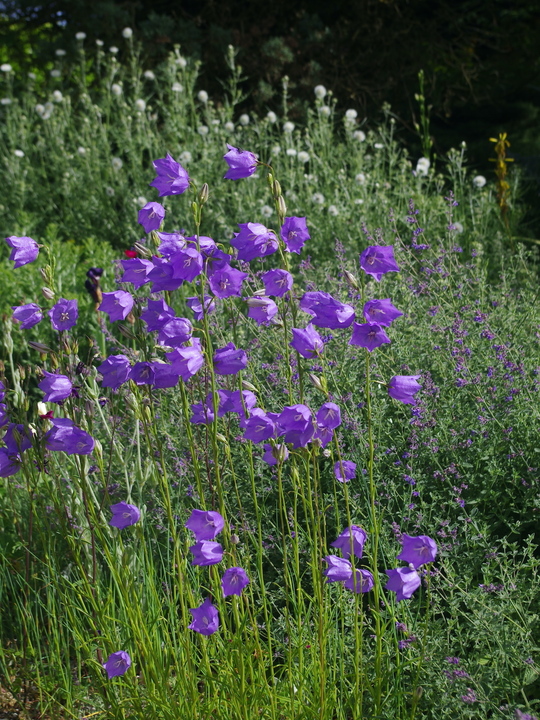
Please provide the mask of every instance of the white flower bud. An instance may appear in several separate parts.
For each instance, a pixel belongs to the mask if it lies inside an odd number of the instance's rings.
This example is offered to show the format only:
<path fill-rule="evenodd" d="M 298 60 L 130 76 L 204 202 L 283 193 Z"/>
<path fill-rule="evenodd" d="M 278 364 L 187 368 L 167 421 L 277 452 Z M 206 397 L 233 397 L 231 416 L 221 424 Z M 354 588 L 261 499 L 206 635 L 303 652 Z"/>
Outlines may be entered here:
<path fill-rule="evenodd" d="M 266 116 L 266 117 L 268 121 L 269 122 L 273 124 L 274 123 L 277 121 L 277 116 L 275 112 L 271 111 L 269 111 Z"/>
<path fill-rule="evenodd" d="M 485 186 L 487 182 L 486 178 L 482 175 L 478 175 L 473 178 L 473 185 L 477 188 L 481 188 Z"/>
<path fill-rule="evenodd" d="M 209 98 L 208 93 L 204 90 L 200 90 L 202 91 L 199 91 L 197 96 L 199 101 L 204 104 L 206 104 L 207 103 Z"/>
<path fill-rule="evenodd" d="M 314 89 L 314 93 L 317 99 L 322 99 L 326 96 L 327 92 L 326 88 L 322 85 L 317 85 Z"/>
<path fill-rule="evenodd" d="M 83 41 L 86 37 L 86 33 L 82 32 L 77 32 L 75 36 L 75 38 L 79 41 Z"/>
<path fill-rule="evenodd" d="M 133 35 L 133 30 L 129 27 L 125 27 L 122 31 L 122 36 L 126 39 L 130 39 Z"/>

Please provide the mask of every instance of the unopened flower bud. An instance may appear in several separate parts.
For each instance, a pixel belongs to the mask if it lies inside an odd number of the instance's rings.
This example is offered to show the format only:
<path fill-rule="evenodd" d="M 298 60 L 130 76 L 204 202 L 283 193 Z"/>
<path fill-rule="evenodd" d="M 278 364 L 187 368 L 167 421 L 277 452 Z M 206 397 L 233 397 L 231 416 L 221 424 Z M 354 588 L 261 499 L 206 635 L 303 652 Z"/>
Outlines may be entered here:
<path fill-rule="evenodd" d="M 281 197 L 282 193 L 281 185 L 280 185 L 279 181 L 275 180 L 274 180 L 272 188 L 273 193 L 276 198 Z"/>
<path fill-rule="evenodd" d="M 278 211 L 284 218 L 287 212 L 287 209 L 283 196 L 279 196 L 278 201 Z"/>
<path fill-rule="evenodd" d="M 235 545 L 239 544 L 240 540 L 238 535 L 234 534 L 232 534 L 230 538 L 231 543 Z"/>
<path fill-rule="evenodd" d="M 139 243 L 134 243 L 133 247 L 141 257 L 145 258 L 149 258 L 152 257 L 152 253 L 150 249 L 145 246 Z"/>
<path fill-rule="evenodd" d="M 327 447 L 326 449 L 324 449 L 322 454 L 323 454 L 324 457 L 329 458 L 331 455 L 331 449 L 330 451 Z"/>
<path fill-rule="evenodd" d="M 54 351 L 53 349 L 46 345 L 42 343 L 32 341 L 28 341 L 28 346 L 34 349 L 43 354 L 53 353 Z"/>
<path fill-rule="evenodd" d="M 416 687 L 413 693 L 413 702 L 416 703 L 420 700 L 423 694 L 423 689 L 421 686 L 417 686 L 419 687 Z"/>
<path fill-rule="evenodd" d="M 345 278 L 347 282 L 353 289 L 358 290 L 360 289 L 356 278 L 353 274 L 346 270 L 345 269 L 344 274 Z"/>
<path fill-rule="evenodd" d="M 118 325 L 118 329 L 120 333 L 124 336 L 129 339 L 135 339 L 135 334 L 127 327 L 126 326 L 119 323 Z"/>
<path fill-rule="evenodd" d="M 227 438 L 221 433 L 216 433 L 216 438 L 219 442 L 226 443 L 227 443 Z"/>
<path fill-rule="evenodd" d="M 48 270 L 48 265 L 47 268 L 40 268 L 40 273 L 42 277 L 42 279 L 46 282 L 48 282 L 49 275 Z"/>
<path fill-rule="evenodd" d="M 257 297 L 264 297 L 266 294 L 266 290 L 264 289 L 259 289 L 254 292 L 253 295 Z"/>
<path fill-rule="evenodd" d="M 46 287 L 42 287 L 41 292 L 42 290 L 42 294 L 46 300 L 53 300 L 55 296 L 54 293 L 50 288 Z"/>
<path fill-rule="evenodd" d="M 207 183 L 204 183 L 199 193 L 199 202 L 202 206 L 204 204 L 208 201 L 209 195 L 209 187 Z"/>
<path fill-rule="evenodd" d="M 251 383 L 245 380 L 242 380 L 242 384 L 243 388 L 252 392 L 257 392 L 257 388 Z"/>
<path fill-rule="evenodd" d="M 326 393 L 327 389 L 326 388 L 326 382 L 324 378 L 320 378 L 314 374 L 310 374 L 309 377 L 314 386 L 322 392 Z"/>

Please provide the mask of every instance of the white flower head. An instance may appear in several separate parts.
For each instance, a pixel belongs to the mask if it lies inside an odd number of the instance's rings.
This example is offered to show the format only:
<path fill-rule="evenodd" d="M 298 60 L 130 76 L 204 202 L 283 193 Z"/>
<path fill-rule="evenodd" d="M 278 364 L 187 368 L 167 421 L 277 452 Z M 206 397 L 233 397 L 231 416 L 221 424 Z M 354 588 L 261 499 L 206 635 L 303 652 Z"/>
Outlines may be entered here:
<path fill-rule="evenodd" d="M 82 146 L 79 146 L 77 149 L 78 154 L 82 156 L 84 156 L 86 153 L 86 148 Z"/>
<path fill-rule="evenodd" d="M 28 78 L 32 80 L 35 80 L 37 76 L 36 75 L 34 72 L 29 72 L 28 74 Z"/>
<path fill-rule="evenodd" d="M 75 38 L 79 41 L 83 41 L 85 38 L 86 40 L 86 33 L 84 32 L 78 32 L 75 34 Z"/>
<path fill-rule="evenodd" d="M 345 117 L 347 121 L 355 121 L 357 117 L 358 113 L 355 109 L 348 109 L 345 114 Z"/>
<path fill-rule="evenodd" d="M 323 105 L 318 108 L 318 113 L 323 117 L 329 117 L 331 114 L 331 108 L 327 105 Z"/>
<path fill-rule="evenodd" d="M 312 195 L 312 202 L 313 202 L 320 205 L 324 204 L 325 200 L 324 194 L 317 192 Z"/>
<path fill-rule="evenodd" d="M 431 164 L 428 158 L 422 157 L 417 161 L 416 171 L 417 175 L 422 176 L 427 176 L 429 171 L 430 166 Z"/>
<path fill-rule="evenodd" d="M 22 150 L 18 149 L 17 149 L 15 150 L 14 151 L 14 155 L 19 158 L 23 158 L 25 155 L 25 154 Z"/>
<path fill-rule="evenodd" d="M 58 103 L 62 102 L 63 98 L 61 91 L 57 90 L 56 90 L 52 93 L 53 101 L 57 103 Z"/>
<path fill-rule="evenodd" d="M 179 158 L 180 162 L 182 165 L 187 164 L 191 162 L 193 158 L 191 152 L 187 150 L 185 150 L 180 154 Z"/>
<path fill-rule="evenodd" d="M 310 158 L 310 156 L 308 152 L 304 151 L 299 151 L 297 157 L 298 161 L 305 163 L 309 162 Z"/>
<path fill-rule="evenodd" d="M 123 166 L 123 162 L 120 158 L 116 157 L 113 157 L 111 161 L 112 166 L 115 171 L 116 171 L 120 170 Z"/>
<path fill-rule="evenodd" d="M 144 112 L 146 108 L 146 102 L 142 99 L 137 99 L 134 104 L 137 111 L 142 112 Z"/>
<path fill-rule="evenodd" d="M 128 39 L 132 38 L 133 34 L 133 30 L 129 27 L 125 27 L 122 31 L 122 34 L 123 38 Z"/>
<path fill-rule="evenodd" d="M 109 52 L 114 55 L 118 53 L 119 51 L 118 47 L 114 46 L 112 46 L 109 48 Z"/>
<path fill-rule="evenodd" d="M 113 197 L 115 194 L 115 192 L 113 188 L 109 186 L 107 186 L 106 189 L 106 193 L 109 197 Z"/>
<path fill-rule="evenodd" d="M 272 111 L 268 111 L 266 118 L 268 121 L 269 122 L 273 124 L 274 123 L 277 121 L 277 117 L 276 113 Z"/>
<path fill-rule="evenodd" d="M 267 205 L 263 205 L 260 211 L 263 217 L 268 218 L 272 216 L 273 212 L 272 208 Z"/>
<path fill-rule="evenodd" d="M 45 112 L 45 108 L 43 104 L 38 103 L 38 104 L 35 105 L 35 111 L 40 115 L 41 115 Z"/>
<path fill-rule="evenodd" d="M 181 69 L 185 69 L 187 65 L 187 61 L 184 57 L 180 56 L 176 57 L 175 62 Z"/>
<path fill-rule="evenodd" d="M 458 222 L 453 222 L 453 227 L 454 231 L 460 234 L 463 233 L 464 229 L 462 223 Z"/>
<path fill-rule="evenodd" d="M 96 39 L 96 45 L 99 47 L 103 47 L 104 45 L 104 41 L 100 40 L 101 39 Z"/>
<path fill-rule="evenodd" d="M 12 104 L 12 99 L 7 97 L 0 99 L 0 104 L 6 106 Z"/>
<path fill-rule="evenodd" d="M 147 199 L 143 196 L 138 196 L 135 200 L 136 204 L 137 204 L 142 207 L 143 207 L 148 203 Z"/>
<path fill-rule="evenodd" d="M 54 69 L 50 71 L 50 76 L 53 78 L 58 78 L 62 75 L 61 74 L 60 70 L 56 69 Z"/>
<path fill-rule="evenodd" d="M 278 145 L 274 145 L 271 151 L 272 156 L 276 156 L 280 154 L 281 152 L 281 147 Z"/>
<path fill-rule="evenodd" d="M 287 148 L 286 151 L 287 156 L 291 157 L 295 157 L 297 154 L 297 153 L 296 149 L 292 148 Z"/>
<path fill-rule="evenodd" d="M 121 85 L 117 83 L 113 83 L 111 86 L 111 91 L 113 95 L 117 97 L 121 96 L 123 91 Z"/>
<path fill-rule="evenodd" d="M 12 66 L 8 63 L 4 63 L 0 65 L 0 71 L 5 72 L 3 73 L 8 73 L 12 71 Z"/>
<path fill-rule="evenodd" d="M 240 115 L 239 120 L 240 124 L 243 126 L 247 126 L 250 122 L 250 118 L 248 114 L 244 113 L 245 114 Z"/>
<path fill-rule="evenodd" d="M 174 82 L 171 88 L 173 92 L 178 93 L 182 93 L 184 89 L 180 82 Z"/>
<path fill-rule="evenodd" d="M 364 204 L 364 199 L 360 198 L 358 198 L 354 200 L 354 203 L 358 205 Z"/>
<path fill-rule="evenodd" d="M 233 122 L 229 121 L 227 121 L 224 125 L 224 127 L 226 131 L 231 133 L 234 132 L 235 127 Z"/>
<path fill-rule="evenodd" d="M 197 95 L 198 100 L 202 103 L 205 104 L 207 103 L 209 98 L 208 93 L 204 90 L 200 90 Z"/>
<path fill-rule="evenodd" d="M 208 135 L 209 130 L 208 126 L 204 125 L 202 125 L 197 128 L 197 132 L 202 136 L 204 137 L 204 136 Z"/>
<path fill-rule="evenodd" d="M 58 57 L 64 57 L 66 54 L 66 50 L 59 48 L 55 50 L 55 55 Z"/>
<path fill-rule="evenodd" d="M 481 188 L 485 186 L 487 182 L 486 178 L 481 175 L 479 175 L 474 177 L 472 181 L 474 186 L 477 188 Z"/>
<path fill-rule="evenodd" d="M 288 121 L 284 123 L 283 128 L 283 132 L 289 134 L 293 132 L 295 127 L 294 123 Z"/>
<path fill-rule="evenodd" d="M 151 80 L 155 80 L 155 76 L 154 72 L 150 70 L 146 70 L 143 74 L 146 79 Z"/>
<path fill-rule="evenodd" d="M 365 173 L 361 172 L 355 176 L 355 180 L 357 184 L 361 185 L 365 185 L 367 181 L 367 177 Z"/>
<path fill-rule="evenodd" d="M 366 136 L 364 132 L 361 130 L 357 130 L 353 132 L 352 137 L 359 142 L 363 142 L 366 140 Z"/>
<path fill-rule="evenodd" d="M 330 205 L 328 208 L 328 214 L 335 217 L 335 216 L 339 215 L 339 211 L 337 207 L 334 205 Z"/>
<path fill-rule="evenodd" d="M 317 99 L 322 99 L 327 95 L 327 91 L 325 87 L 322 85 L 317 85 L 314 89 L 314 93 Z"/>
<path fill-rule="evenodd" d="M 374 148 L 378 150 L 385 148 L 383 147 L 385 146 L 381 143 L 374 143 Z"/>

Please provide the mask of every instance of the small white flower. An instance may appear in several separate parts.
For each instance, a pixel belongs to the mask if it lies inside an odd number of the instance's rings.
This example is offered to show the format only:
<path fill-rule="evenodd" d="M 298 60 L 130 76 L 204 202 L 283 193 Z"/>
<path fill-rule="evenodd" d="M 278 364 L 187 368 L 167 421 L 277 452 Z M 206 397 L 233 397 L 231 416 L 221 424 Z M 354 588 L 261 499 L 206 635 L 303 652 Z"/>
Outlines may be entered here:
<path fill-rule="evenodd" d="M 143 196 L 138 196 L 135 200 L 136 203 L 142 207 L 143 207 L 148 203 L 147 199 Z"/>
<path fill-rule="evenodd" d="M 60 48 L 55 50 L 55 53 L 57 57 L 64 57 L 66 54 L 66 50 Z"/>
<path fill-rule="evenodd" d="M 117 83 L 113 83 L 111 87 L 111 93 L 117 97 L 121 96 L 123 91 L 121 85 Z"/>
<path fill-rule="evenodd" d="M 78 154 L 82 156 L 86 154 L 86 148 L 82 146 L 79 146 L 77 149 Z"/>
<path fill-rule="evenodd" d="M 272 208 L 267 205 L 263 205 L 261 209 L 261 213 L 263 217 L 268 218 L 272 216 L 273 212 Z"/>
<path fill-rule="evenodd" d="M 12 99 L 10 98 L 5 97 L 5 98 L 0 99 L 0 104 L 5 105 L 3 106 L 9 105 L 12 103 Z"/>
<path fill-rule="evenodd" d="M 52 93 L 53 101 L 57 103 L 58 103 L 62 102 L 63 98 L 61 91 L 57 90 L 56 90 Z"/>
<path fill-rule="evenodd" d="M 181 69 L 185 69 L 187 65 L 187 61 L 184 57 L 180 56 L 176 57 L 175 62 Z"/>
<path fill-rule="evenodd" d="M 225 130 L 228 132 L 234 132 L 234 127 L 235 129 L 234 123 L 230 121 L 227 121 L 224 125 Z"/>
<path fill-rule="evenodd" d="M 459 222 L 453 222 L 454 230 L 458 233 L 460 234 L 463 233 L 464 229 L 463 225 Z"/>
<path fill-rule="evenodd" d="M 352 137 L 359 142 L 363 142 L 366 140 L 366 136 L 364 132 L 361 130 L 357 130 L 353 132 Z"/>
<path fill-rule="evenodd" d="M 358 114 L 356 110 L 352 109 L 348 109 L 345 114 L 345 117 L 347 121 L 352 121 L 356 120 Z"/>
<path fill-rule="evenodd" d="M 361 185 L 365 185 L 367 181 L 367 176 L 362 171 L 355 176 L 355 180 L 357 184 Z"/>
<path fill-rule="evenodd" d="M 281 152 L 281 148 L 279 145 L 275 145 L 272 149 L 271 152 L 272 156 L 276 156 L 280 154 Z"/>
<path fill-rule="evenodd" d="M 176 93 L 180 93 L 183 92 L 184 89 L 180 82 L 174 82 L 172 85 L 172 91 Z"/>
<path fill-rule="evenodd" d="M 360 198 L 354 200 L 354 203 L 358 205 L 364 204 L 364 199 Z"/>
<path fill-rule="evenodd" d="M 146 70 L 143 74 L 146 79 L 151 80 L 155 80 L 155 76 L 154 72 L 150 70 Z"/>
<path fill-rule="evenodd" d="M 125 27 L 122 31 L 122 35 L 125 39 L 129 39 L 131 38 L 133 34 L 133 30 L 129 27 Z"/>
<path fill-rule="evenodd" d="M 300 151 L 297 156 L 297 158 L 300 162 L 305 163 L 309 162 L 310 158 L 310 156 L 308 152 L 304 151 Z"/>
<path fill-rule="evenodd" d="M 322 85 L 317 85 L 314 89 L 314 93 L 317 99 L 322 99 L 326 96 L 327 92 L 326 88 Z"/>
<path fill-rule="evenodd" d="M 109 186 L 107 187 L 106 188 L 106 194 L 110 197 L 114 196 L 115 194 L 115 192 L 113 188 Z"/>
<path fill-rule="evenodd" d="M 427 176 L 429 171 L 430 166 L 431 164 L 428 158 L 422 157 L 417 161 L 416 171 L 417 175 L 422 176 Z"/>
<path fill-rule="evenodd" d="M 142 99 L 137 99 L 134 104 L 137 111 L 142 112 L 144 112 L 146 108 L 146 102 Z"/>
<path fill-rule="evenodd" d="M 32 80 L 35 80 L 36 78 L 36 74 L 33 72 L 29 72 L 28 74 L 28 78 Z"/>
<path fill-rule="evenodd" d="M 485 186 L 487 182 L 486 178 L 481 175 L 479 175 L 474 177 L 472 181 L 474 186 L 477 188 L 481 188 Z"/>
<path fill-rule="evenodd" d="M 286 151 L 287 156 L 291 157 L 295 157 L 297 154 L 297 153 L 296 149 L 292 148 L 288 148 Z"/>
<path fill-rule="evenodd" d="M 221 121 L 218 119 L 216 118 L 211 121 L 211 124 L 217 128 L 220 124 Z"/>
<path fill-rule="evenodd" d="M 266 116 L 266 117 L 268 121 L 269 122 L 273 124 L 274 123 L 277 121 L 277 116 L 275 112 L 271 111 L 269 111 Z"/>
<path fill-rule="evenodd" d="M 96 45 L 99 47 L 103 47 L 104 43 L 105 42 L 99 39 L 96 39 Z"/>
<path fill-rule="evenodd" d="M 316 204 L 320 204 L 320 205 L 324 204 L 325 200 L 324 195 L 322 195 L 322 193 L 317 192 L 312 195 L 312 201 Z"/>
<path fill-rule="evenodd" d="M 374 143 L 374 148 L 379 150 L 384 148 L 384 145 L 381 143 Z"/>
<path fill-rule="evenodd" d="M 318 108 L 318 113 L 323 117 L 329 117 L 331 114 L 331 109 L 328 105 L 323 105 Z"/>
<path fill-rule="evenodd" d="M 12 71 L 12 66 L 8 63 L 4 63 L 0 65 L 0 71 L 5 72 L 3 73 L 8 73 Z"/>
<path fill-rule="evenodd" d="M 41 115 L 45 112 L 45 108 L 44 105 L 38 103 L 38 104 L 35 105 L 35 111 L 40 115 Z"/>
<path fill-rule="evenodd" d="M 109 48 L 109 52 L 114 55 L 118 53 L 119 51 L 118 47 L 114 46 L 112 46 Z"/>
<path fill-rule="evenodd" d="M 120 158 L 116 157 L 113 157 L 111 161 L 112 166 L 115 171 L 116 171 L 120 170 L 123 166 L 123 162 Z"/>
<path fill-rule="evenodd" d="M 198 100 L 202 103 L 206 104 L 207 103 L 209 98 L 208 93 L 204 90 L 200 90 L 197 95 Z"/>
<path fill-rule="evenodd" d="M 197 132 L 202 136 L 206 136 L 208 134 L 209 130 L 209 129 L 206 125 L 202 125 L 197 128 Z"/>
<path fill-rule="evenodd" d="M 82 32 L 77 32 L 75 36 L 75 38 L 79 41 L 83 41 L 86 37 L 86 33 Z"/>
<path fill-rule="evenodd" d="M 17 149 L 15 150 L 14 151 L 14 155 L 19 158 L 23 158 L 25 155 L 25 154 L 22 150 L 18 149 Z"/>
<path fill-rule="evenodd" d="M 183 164 L 187 164 L 192 161 L 192 155 L 190 151 L 186 150 L 181 153 L 179 157 L 180 162 L 183 166 Z"/>
<path fill-rule="evenodd" d="M 239 117 L 239 121 L 242 126 L 247 126 L 250 122 L 250 118 L 248 114 L 244 113 Z"/>
<path fill-rule="evenodd" d="M 295 127 L 294 123 L 288 121 L 284 123 L 283 128 L 283 132 L 289 134 L 293 132 Z"/>
<path fill-rule="evenodd" d="M 334 205 L 330 205 L 328 208 L 328 214 L 332 215 L 330 216 L 335 216 L 339 215 L 339 211 L 337 207 Z"/>
<path fill-rule="evenodd" d="M 50 76 L 54 78 L 59 78 L 61 74 L 60 70 L 56 69 L 54 69 L 50 71 Z"/>

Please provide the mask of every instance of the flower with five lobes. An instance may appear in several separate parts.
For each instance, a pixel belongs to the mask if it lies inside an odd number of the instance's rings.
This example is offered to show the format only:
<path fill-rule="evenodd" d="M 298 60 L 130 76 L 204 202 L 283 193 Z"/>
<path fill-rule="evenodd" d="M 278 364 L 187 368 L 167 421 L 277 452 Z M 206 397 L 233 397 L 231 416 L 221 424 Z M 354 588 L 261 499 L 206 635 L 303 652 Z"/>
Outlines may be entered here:
<path fill-rule="evenodd" d="M 107 673 L 109 679 L 115 677 L 124 675 L 131 666 L 131 659 L 129 655 L 126 651 L 117 651 L 117 652 L 110 654 L 107 660 L 103 665 L 103 666 Z"/>
<path fill-rule="evenodd" d="M 299 254 L 305 243 L 310 237 L 305 217 L 286 217 L 280 232 L 281 236 L 286 248 L 289 252 L 293 252 Z"/>
<path fill-rule="evenodd" d="M 207 566 L 219 563 L 223 557 L 223 550 L 220 543 L 206 540 L 201 540 L 189 548 L 193 555 L 192 566 Z"/>
<path fill-rule="evenodd" d="M 423 535 L 417 536 L 411 536 L 407 534 L 403 534 L 402 539 L 402 551 L 397 557 L 398 560 L 402 560 L 412 565 L 416 569 L 426 563 L 433 562 L 437 555 L 437 546 L 435 541 L 428 536 Z"/>
<path fill-rule="evenodd" d="M 256 321 L 258 325 L 265 325 L 271 323 L 273 319 L 278 313 L 278 307 L 274 301 L 267 297 L 258 297 L 251 297 L 247 299 L 248 311 L 248 316 Z"/>
<path fill-rule="evenodd" d="M 279 246 L 277 238 L 273 232 L 260 223 L 237 223 L 240 230 L 231 240 L 230 243 L 238 251 L 237 256 L 238 260 L 245 262 L 249 262 L 255 259 L 265 257 L 276 252 Z"/>
<path fill-rule="evenodd" d="M 86 432 L 74 425 L 73 421 L 68 418 L 52 418 L 51 422 L 53 426 L 44 436 L 45 444 L 48 450 L 55 451 L 62 451 L 69 455 L 75 454 L 82 455 L 90 455 L 94 449 L 95 443 L 94 439 Z"/>
<path fill-rule="evenodd" d="M 394 258 L 393 246 L 370 246 L 365 249 L 360 256 L 360 266 L 366 273 L 372 275 L 379 282 L 382 276 L 388 272 L 399 272 L 399 268 Z"/>
<path fill-rule="evenodd" d="M 384 299 L 374 299 L 366 302 L 363 309 L 363 313 L 367 322 L 370 323 L 375 323 L 381 326 L 389 327 L 394 320 L 403 315 L 391 302 L 389 298 Z"/>
<path fill-rule="evenodd" d="M 72 391 L 72 384 L 67 376 L 43 371 L 45 377 L 39 384 L 38 386 L 45 394 L 42 402 L 60 402 L 70 396 Z"/>
<path fill-rule="evenodd" d="M 8 259 L 15 262 L 14 269 L 15 269 L 32 262 L 38 257 L 39 251 L 39 247 L 36 241 L 29 237 L 24 236 L 20 237 L 14 236 L 5 237 L 6 243 L 13 249 Z"/>
<path fill-rule="evenodd" d="M 108 314 L 111 322 L 114 322 L 120 320 L 125 320 L 133 308 L 134 300 L 133 296 L 127 291 L 120 290 L 102 294 L 102 301 L 98 309 L 99 310 Z"/>
<path fill-rule="evenodd" d="M 344 483 L 348 482 L 356 477 L 356 463 L 349 461 L 344 461 L 337 461 L 334 465 L 334 475 L 338 481 Z"/>
<path fill-rule="evenodd" d="M 249 177 L 254 174 L 257 168 L 258 160 L 256 155 L 252 152 L 243 150 L 227 144 L 228 151 L 223 157 L 229 166 L 229 168 L 223 178 L 228 179 L 237 180 Z"/>
<path fill-rule="evenodd" d="M 112 355 L 108 357 L 98 366 L 97 370 L 102 376 L 101 387 L 111 387 L 114 391 L 129 379 L 131 368 L 129 359 L 123 354 L 118 355 Z"/>
<path fill-rule="evenodd" d="M 260 408 L 255 408 L 250 411 L 250 416 L 242 421 L 241 425 L 245 431 L 243 438 L 256 444 L 269 439 L 275 435 L 276 429 L 274 421 Z"/>
<path fill-rule="evenodd" d="M 189 187 L 189 177 L 187 171 L 167 153 L 166 157 L 155 160 L 153 164 L 158 176 L 149 184 L 158 190 L 160 197 L 181 194 Z"/>
<path fill-rule="evenodd" d="M 34 303 L 31 303 L 19 306 L 12 306 L 13 314 L 12 316 L 14 320 L 20 323 L 20 329 L 28 329 L 39 323 L 43 319 L 43 314 L 39 306 Z"/>
<path fill-rule="evenodd" d="M 370 591 L 374 585 L 374 579 L 372 573 L 365 569 L 356 569 L 349 579 L 344 582 L 344 587 L 356 593 L 365 593 Z"/>
<path fill-rule="evenodd" d="M 229 265 L 225 265 L 224 267 L 215 269 L 208 277 L 209 285 L 212 292 L 215 296 L 221 299 L 233 296 L 241 296 L 242 285 L 248 274 L 234 268 Z"/>
<path fill-rule="evenodd" d="M 278 423 L 284 434 L 284 441 L 287 443 L 292 443 L 294 448 L 305 447 L 312 438 L 315 431 L 315 427 L 310 409 L 305 404 L 298 404 L 291 406 L 286 406 L 280 414 L 278 418 Z"/>
<path fill-rule="evenodd" d="M 134 505 L 126 503 L 122 501 L 122 502 L 110 506 L 110 510 L 114 514 L 108 524 L 121 530 L 138 522 L 141 516 L 140 510 Z"/>
<path fill-rule="evenodd" d="M 52 327 L 59 332 L 68 330 L 77 323 L 78 315 L 78 303 L 76 299 L 70 300 L 62 298 L 48 311 Z"/>
<path fill-rule="evenodd" d="M 189 347 L 177 348 L 171 352 L 166 354 L 167 359 L 172 365 L 175 372 L 186 382 L 198 372 L 204 364 L 204 357 L 199 347 L 195 346 L 187 346 Z"/>
<path fill-rule="evenodd" d="M 347 560 L 335 555 L 328 555 L 322 559 L 328 564 L 328 568 L 323 571 L 323 575 L 327 578 L 326 583 L 348 581 L 352 575 L 352 566 L 349 560 Z"/>
<path fill-rule="evenodd" d="M 243 568 L 237 567 L 231 567 L 226 570 L 222 576 L 221 585 L 223 592 L 223 596 L 226 597 L 232 595 L 241 595 L 242 591 L 250 582 L 246 572 Z"/>
<path fill-rule="evenodd" d="M 421 389 L 421 385 L 417 381 L 420 375 L 414 376 L 395 376 L 391 378 L 388 388 L 388 392 L 391 397 L 403 403 L 415 405 L 417 400 L 413 396 Z"/>
<path fill-rule="evenodd" d="M 199 607 L 190 609 L 193 619 L 192 623 L 188 627 L 196 632 L 206 636 L 211 635 L 219 629 L 219 614 L 217 609 L 211 602 L 210 598 L 207 598 Z"/>
<path fill-rule="evenodd" d="M 391 342 L 389 338 L 382 327 L 375 323 L 354 323 L 353 329 L 353 333 L 349 342 L 349 345 L 357 346 L 365 348 L 370 352 L 379 347 L 383 344 Z"/>
<path fill-rule="evenodd" d="M 266 272 L 261 276 L 265 287 L 265 294 L 277 297 L 281 297 L 291 290 L 293 283 L 293 278 L 290 273 L 282 269 L 273 269 Z"/>
<path fill-rule="evenodd" d="M 364 545 L 367 539 L 367 534 L 362 528 L 356 525 L 352 525 L 343 530 L 334 542 L 331 543 L 330 546 L 341 550 L 347 560 L 351 554 L 351 549 L 355 557 L 362 558 Z"/>
<path fill-rule="evenodd" d="M 231 341 L 225 346 L 217 350 L 213 357 L 214 370 L 217 374 L 224 375 L 236 375 L 239 371 L 244 369 L 247 365 L 248 361 L 246 352 L 242 349 L 236 347 Z"/>
<path fill-rule="evenodd" d="M 193 532 L 197 542 L 212 540 L 224 529 L 224 520 L 221 514 L 216 511 L 206 511 L 194 509 L 184 526 Z"/>
<path fill-rule="evenodd" d="M 334 329 L 350 327 L 355 318 L 355 311 L 353 307 L 347 304 L 341 303 L 328 293 L 319 291 L 311 291 L 305 293 L 300 300 L 299 305 L 301 310 L 313 316 L 311 323 L 319 327 Z"/>
<path fill-rule="evenodd" d="M 324 348 L 324 343 L 319 333 L 315 329 L 312 324 L 308 324 L 305 329 L 292 328 L 293 340 L 288 344 L 294 349 L 304 358 L 310 359 L 321 354 Z"/>
<path fill-rule="evenodd" d="M 138 212 L 138 223 L 142 225 L 146 233 L 149 233 L 154 230 L 158 230 L 166 214 L 165 208 L 159 203 L 155 202 L 149 202 Z"/>
<path fill-rule="evenodd" d="M 416 570 L 408 567 L 402 567 L 400 568 L 387 570 L 384 572 L 388 575 L 389 579 L 385 586 L 385 589 L 396 592 L 396 599 L 398 602 L 404 599 L 410 599 L 413 593 L 417 590 L 421 583 L 421 579 Z"/>

